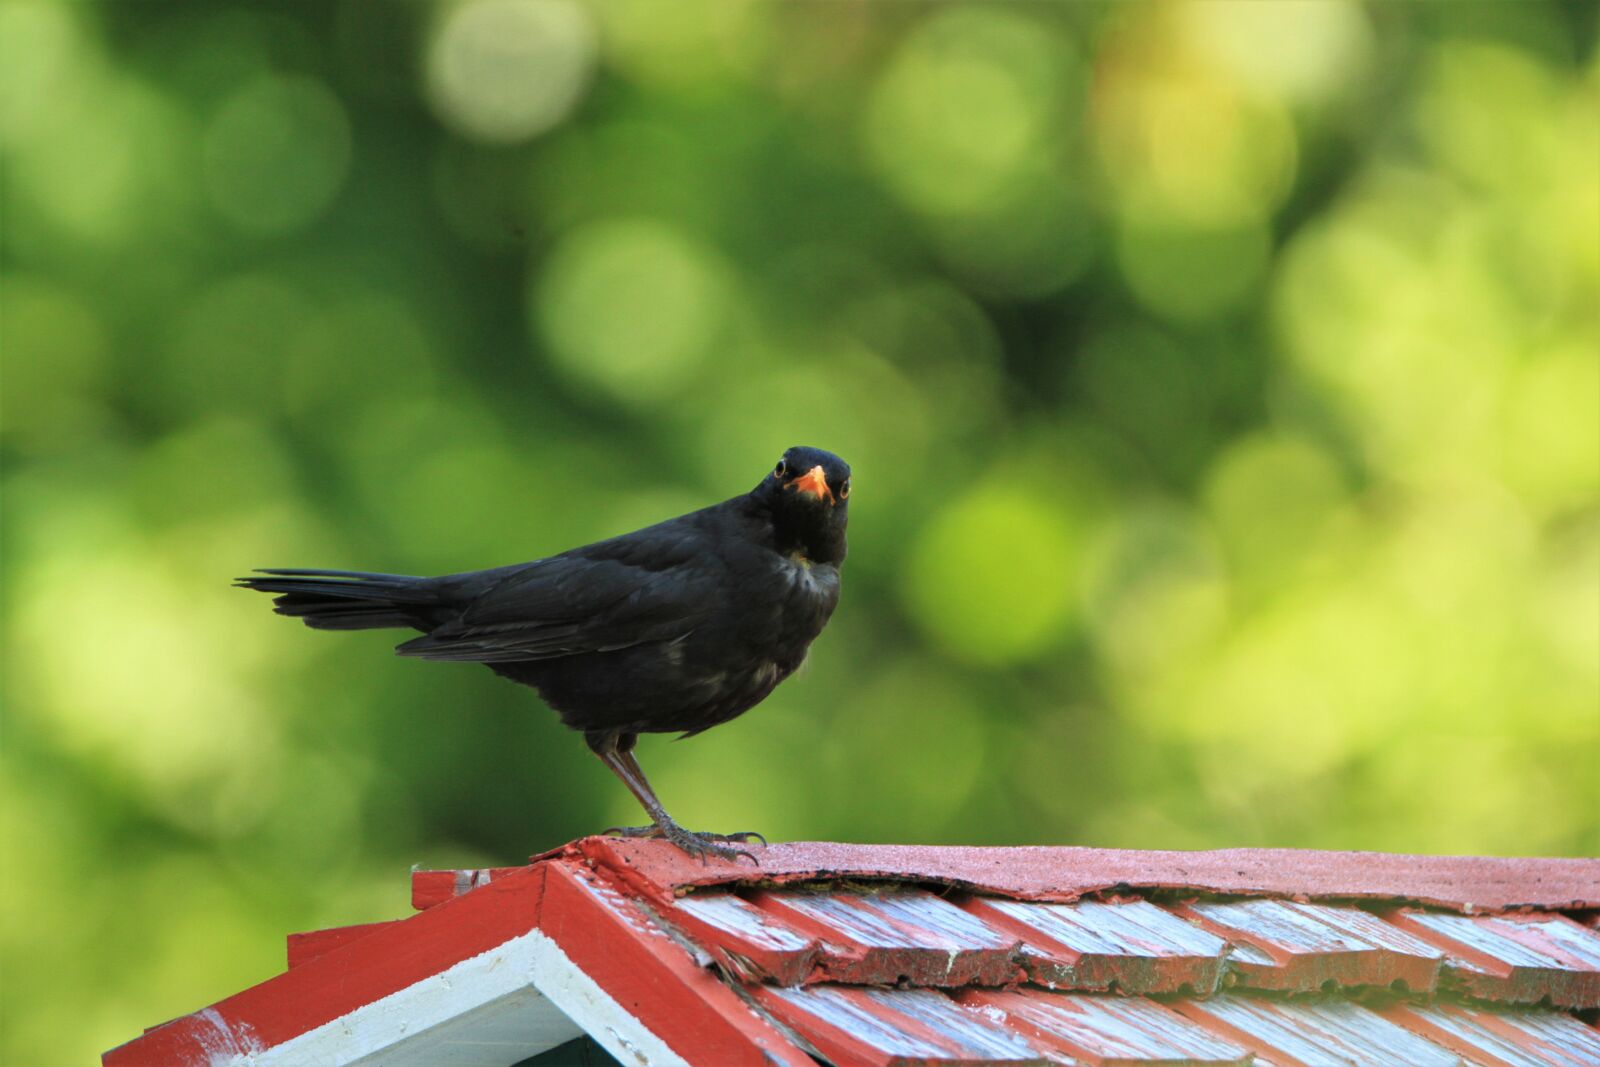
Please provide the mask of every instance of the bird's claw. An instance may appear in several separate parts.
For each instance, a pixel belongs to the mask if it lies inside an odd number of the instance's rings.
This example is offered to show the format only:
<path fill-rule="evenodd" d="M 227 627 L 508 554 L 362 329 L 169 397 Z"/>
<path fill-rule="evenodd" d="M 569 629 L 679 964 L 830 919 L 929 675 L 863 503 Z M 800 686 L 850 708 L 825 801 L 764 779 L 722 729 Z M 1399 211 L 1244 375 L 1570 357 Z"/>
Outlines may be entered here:
<path fill-rule="evenodd" d="M 668 840 L 689 855 L 698 857 L 704 865 L 707 861 L 707 856 L 713 856 L 731 862 L 737 862 L 741 857 L 747 859 L 756 867 L 760 867 L 760 861 L 753 853 L 745 849 L 731 848 L 718 842 L 738 840 L 735 836 L 693 832 L 680 829 L 675 833 L 669 833 L 665 835 Z"/>
<path fill-rule="evenodd" d="M 735 862 L 741 857 L 747 858 L 759 868 L 759 859 L 748 850 L 725 847 L 722 842 L 752 843 L 752 839 L 758 840 L 764 848 L 768 843 L 764 836 L 754 831 L 743 831 L 727 834 L 688 831 L 672 822 L 664 826 L 654 825 L 635 827 L 611 827 L 603 832 L 607 835 L 629 838 L 665 839 L 689 855 L 699 858 L 704 863 L 709 855 Z"/>

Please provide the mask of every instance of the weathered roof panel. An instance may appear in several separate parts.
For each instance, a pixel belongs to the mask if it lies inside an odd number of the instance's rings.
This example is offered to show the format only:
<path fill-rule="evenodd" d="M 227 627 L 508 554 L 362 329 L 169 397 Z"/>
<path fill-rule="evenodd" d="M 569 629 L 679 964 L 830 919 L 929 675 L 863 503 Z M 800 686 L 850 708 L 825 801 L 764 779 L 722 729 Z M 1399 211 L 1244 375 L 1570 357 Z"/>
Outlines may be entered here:
<path fill-rule="evenodd" d="M 815 968 L 820 946 L 814 937 L 799 930 L 735 893 L 707 892 L 688 896 L 663 912 L 665 918 L 701 941 L 726 968 L 753 980 L 768 979 L 788 986 L 806 981 Z"/>
<path fill-rule="evenodd" d="M 1458 1055 L 1358 1004 L 1340 999 L 1278 1000 L 1245 996 L 1227 996 L 1185 1002 L 1177 1009 L 1190 1018 L 1234 1036 L 1255 1053 L 1276 1065 L 1296 1063 L 1358 1067 L 1376 1064 L 1405 1064 L 1409 1067 L 1460 1067 Z"/>
<path fill-rule="evenodd" d="M 1043 1054 L 1025 1039 L 978 1013 L 966 1011 L 945 995 L 925 990 L 898 990 L 829 984 L 798 988 L 764 987 L 756 991 L 757 1001 L 806 1038 L 833 1063 L 841 1067 L 858 1064 L 884 1067 L 914 1064 L 1037 1064 L 1047 1062 Z"/>
<path fill-rule="evenodd" d="M 1506 1012 L 1451 1004 L 1396 1004 L 1384 1011 L 1386 1017 L 1462 1055 L 1472 1063 L 1498 1067 L 1544 1067 L 1553 1063 L 1571 1067 L 1600 1063 L 1600 1032 L 1565 1013 L 1547 1010 Z"/>
<path fill-rule="evenodd" d="M 991 927 L 981 919 L 924 890 L 895 890 L 877 893 L 757 892 L 749 899 L 763 911 L 815 936 L 821 946 L 820 965 L 824 974 L 837 980 L 871 983 L 910 981 L 918 985 L 959 986 L 974 982 L 993 985 L 1022 977 L 1016 958 L 1019 941 Z"/>
<path fill-rule="evenodd" d="M 1235 966 L 1241 982 L 1255 988 L 1305 992 L 1336 986 L 1403 984 L 1408 990 L 1433 990 L 1445 955 L 1442 950 L 1358 908 L 1327 906 L 1272 899 L 1250 899 L 1231 902 L 1202 900 L 1178 910 L 1235 943 L 1250 944 L 1263 954 L 1241 957 Z"/>
<path fill-rule="evenodd" d="M 1028 1035 L 1051 1051 L 1096 1064 L 1248 1064 L 1249 1051 L 1153 1000 L 1134 997 L 1106 997 L 1028 990 L 973 990 L 961 994 L 962 1003 Z"/>
<path fill-rule="evenodd" d="M 1018 933 L 1022 939 L 1022 964 L 1032 981 L 1040 985 L 1085 990 L 1116 990 L 1130 993 L 1213 992 L 1221 979 L 1228 945 L 1225 940 L 1167 910 L 1140 899 L 1110 904 L 1084 900 L 1074 904 L 1054 904 L 976 897 L 966 903 L 967 910 Z"/>
<path fill-rule="evenodd" d="M 1436 943 L 1448 956 L 1445 966 L 1447 982 L 1470 995 L 1490 1000 L 1532 1004 L 1546 1000 L 1563 1007 L 1587 1007 L 1600 1002 L 1600 933 L 1557 914 L 1512 914 L 1493 916 L 1466 916 L 1406 909 L 1396 916 L 1398 924 Z"/>

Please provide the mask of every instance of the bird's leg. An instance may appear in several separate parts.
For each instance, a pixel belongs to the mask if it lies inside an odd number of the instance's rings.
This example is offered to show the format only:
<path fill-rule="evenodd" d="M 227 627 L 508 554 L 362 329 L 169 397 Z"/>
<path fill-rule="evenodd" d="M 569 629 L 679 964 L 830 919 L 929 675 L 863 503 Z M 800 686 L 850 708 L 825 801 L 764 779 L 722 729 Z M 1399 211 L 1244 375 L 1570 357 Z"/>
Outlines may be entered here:
<path fill-rule="evenodd" d="M 707 854 L 732 861 L 743 855 L 759 866 L 759 861 L 748 851 L 726 847 L 718 842 L 743 841 L 758 837 L 765 845 L 765 838 L 753 832 L 725 835 L 687 831 L 674 821 L 660 802 L 631 751 L 636 736 L 607 733 L 597 737 L 593 734 L 587 735 L 591 748 L 602 761 L 628 788 L 651 818 L 653 825 L 646 827 L 613 828 L 607 832 L 627 837 L 659 837 L 669 841 L 687 853 L 704 859 Z"/>
<path fill-rule="evenodd" d="M 764 846 L 768 844 L 767 839 L 757 831 L 740 831 L 726 834 L 684 831 L 704 840 L 721 842 L 728 841 L 747 843 L 758 841 Z M 617 755 L 644 786 L 645 791 L 654 799 L 654 795 L 631 748 L 619 748 Z M 656 800 L 656 808 L 668 822 L 673 822 Z M 745 856 L 749 853 L 739 853 Z"/>

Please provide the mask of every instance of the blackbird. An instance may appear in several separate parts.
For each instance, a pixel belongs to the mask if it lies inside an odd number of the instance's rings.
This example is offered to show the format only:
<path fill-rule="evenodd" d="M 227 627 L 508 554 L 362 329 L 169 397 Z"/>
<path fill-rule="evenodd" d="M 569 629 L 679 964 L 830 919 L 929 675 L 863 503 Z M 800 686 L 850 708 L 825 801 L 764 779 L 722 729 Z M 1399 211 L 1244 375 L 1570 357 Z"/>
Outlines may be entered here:
<path fill-rule="evenodd" d="M 791 447 L 751 492 L 646 528 L 528 563 L 434 577 L 329 570 L 261 569 L 236 584 L 275 595 L 275 610 L 319 629 L 415 628 L 424 634 L 397 646 L 400 655 L 432 660 L 479 662 L 512 681 L 532 686 L 636 797 L 653 825 L 614 830 L 627 836 L 666 838 L 690 855 L 755 858 L 724 843 L 760 838 L 756 833 L 716 834 L 686 831 L 667 815 L 632 752 L 640 733 L 680 732 L 687 737 L 732 719 L 757 704 L 799 667 L 838 603 L 851 482 L 850 466 L 827 450 Z"/>

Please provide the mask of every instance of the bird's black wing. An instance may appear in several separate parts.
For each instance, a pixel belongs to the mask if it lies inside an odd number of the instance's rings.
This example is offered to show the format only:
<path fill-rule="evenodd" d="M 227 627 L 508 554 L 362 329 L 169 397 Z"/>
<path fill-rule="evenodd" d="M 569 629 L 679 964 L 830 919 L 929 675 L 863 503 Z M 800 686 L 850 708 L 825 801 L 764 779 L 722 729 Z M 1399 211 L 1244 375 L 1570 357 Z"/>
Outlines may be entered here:
<path fill-rule="evenodd" d="M 548 659 L 683 639 L 715 607 L 717 599 L 713 594 L 721 564 L 715 554 L 707 551 L 702 534 L 691 524 L 675 521 L 522 566 L 475 598 L 460 617 L 398 647 L 399 654 L 427 659 L 497 663 Z"/>

